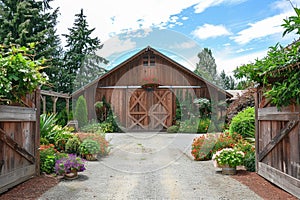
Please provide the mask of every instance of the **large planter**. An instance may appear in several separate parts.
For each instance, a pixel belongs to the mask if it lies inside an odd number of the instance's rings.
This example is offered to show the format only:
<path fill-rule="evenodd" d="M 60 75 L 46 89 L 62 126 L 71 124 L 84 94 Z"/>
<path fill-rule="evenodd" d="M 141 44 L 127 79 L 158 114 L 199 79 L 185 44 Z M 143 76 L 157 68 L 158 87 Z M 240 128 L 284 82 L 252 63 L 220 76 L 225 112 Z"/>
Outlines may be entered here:
<path fill-rule="evenodd" d="M 99 160 L 97 158 L 97 154 L 85 154 L 84 156 L 86 160 L 90 161 L 94 161 Z"/>
<path fill-rule="evenodd" d="M 222 169 L 222 174 L 227 175 L 235 175 L 237 173 L 236 168 L 236 167 L 223 166 Z"/>
<path fill-rule="evenodd" d="M 68 180 L 73 180 L 78 178 L 78 171 L 76 170 L 71 170 L 71 172 L 64 175 L 64 178 Z"/>

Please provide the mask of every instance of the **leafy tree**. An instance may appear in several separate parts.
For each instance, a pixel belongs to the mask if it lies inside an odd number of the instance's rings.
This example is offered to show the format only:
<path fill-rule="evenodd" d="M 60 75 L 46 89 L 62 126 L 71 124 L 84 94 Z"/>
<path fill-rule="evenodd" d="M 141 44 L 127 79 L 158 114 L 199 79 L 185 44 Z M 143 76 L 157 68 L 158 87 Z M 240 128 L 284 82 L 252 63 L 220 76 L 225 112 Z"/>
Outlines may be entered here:
<path fill-rule="evenodd" d="M 75 15 L 76 18 L 73 27 L 68 29 L 70 34 L 63 34 L 66 38 L 67 44 L 66 46 L 68 49 L 65 54 L 64 61 L 65 59 L 65 72 L 64 81 L 67 83 L 65 92 L 71 93 L 74 87 L 78 88 L 90 81 L 97 76 L 101 75 L 106 71 L 98 65 L 102 62 L 108 62 L 104 58 L 100 57 L 95 54 L 97 50 L 101 49 L 103 46 L 98 38 L 99 37 L 92 38 L 91 35 L 96 28 L 91 29 L 87 28 L 89 27 L 87 22 L 86 17 L 83 13 L 83 8 L 80 13 Z M 77 83 L 73 83 L 76 79 L 77 76 Z"/>
<path fill-rule="evenodd" d="M 218 77 L 217 70 L 217 66 L 211 50 L 207 48 L 204 48 L 198 55 L 199 61 L 196 65 L 196 68 L 194 72 L 208 81 L 217 84 L 219 79 Z"/>
<path fill-rule="evenodd" d="M 234 78 L 231 76 L 226 75 L 225 71 L 223 69 L 220 75 L 220 80 L 222 88 L 226 90 L 234 90 L 236 86 L 236 84 Z"/>

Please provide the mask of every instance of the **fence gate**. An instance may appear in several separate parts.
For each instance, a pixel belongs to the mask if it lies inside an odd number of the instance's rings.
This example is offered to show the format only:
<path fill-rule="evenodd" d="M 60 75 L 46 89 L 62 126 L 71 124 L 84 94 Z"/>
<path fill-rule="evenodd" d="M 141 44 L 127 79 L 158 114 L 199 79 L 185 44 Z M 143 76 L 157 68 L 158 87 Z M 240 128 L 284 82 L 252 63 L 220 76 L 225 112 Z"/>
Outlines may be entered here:
<path fill-rule="evenodd" d="M 283 108 L 279 111 L 276 107 L 272 107 L 267 99 L 263 97 L 261 92 L 258 92 L 256 98 L 256 149 L 257 173 L 278 186 L 292 194 L 300 198 L 300 128 L 299 117 L 300 105 L 293 105 Z"/>
<path fill-rule="evenodd" d="M 172 125 L 173 111 L 174 102 L 173 101 L 173 94 L 170 90 L 166 89 L 157 89 L 148 91 L 143 89 L 139 89 L 128 92 L 129 104 L 127 110 L 127 129 L 132 130 L 160 130 L 165 129 Z"/>
<path fill-rule="evenodd" d="M 39 146 L 39 99 L 39 92 L 34 96 L 38 96 L 35 102 L 29 105 L 33 107 L 4 106 L 0 105 L 0 193 L 4 192 L 8 189 L 34 176 L 39 174 L 39 154 L 38 150 Z"/>

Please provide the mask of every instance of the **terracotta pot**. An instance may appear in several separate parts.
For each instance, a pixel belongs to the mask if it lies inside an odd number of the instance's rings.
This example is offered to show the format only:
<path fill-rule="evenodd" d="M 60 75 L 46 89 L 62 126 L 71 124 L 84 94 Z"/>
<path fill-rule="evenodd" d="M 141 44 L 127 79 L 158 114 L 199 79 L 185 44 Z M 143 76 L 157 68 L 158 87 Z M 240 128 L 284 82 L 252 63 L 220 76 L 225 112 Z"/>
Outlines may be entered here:
<path fill-rule="evenodd" d="M 78 171 L 76 170 L 71 170 L 71 172 L 64 175 L 64 178 L 68 180 L 72 180 L 78 178 Z"/>
<path fill-rule="evenodd" d="M 85 156 L 84 156 L 86 160 L 92 161 L 99 160 L 97 158 L 97 154 L 85 154 Z"/>

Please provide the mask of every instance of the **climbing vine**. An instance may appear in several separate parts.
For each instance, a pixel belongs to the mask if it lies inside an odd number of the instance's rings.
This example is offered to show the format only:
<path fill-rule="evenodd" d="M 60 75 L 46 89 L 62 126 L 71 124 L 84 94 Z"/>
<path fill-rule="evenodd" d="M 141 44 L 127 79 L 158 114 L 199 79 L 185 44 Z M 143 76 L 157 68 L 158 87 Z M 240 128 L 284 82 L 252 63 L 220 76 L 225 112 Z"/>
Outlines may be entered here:
<path fill-rule="evenodd" d="M 20 102 L 22 97 L 27 94 L 33 92 L 40 85 L 46 83 L 47 79 L 46 74 L 42 73 L 41 74 L 43 60 L 34 60 L 33 58 L 34 56 L 29 52 L 32 52 L 34 46 L 32 44 L 30 48 L 24 47 L 19 48 L 14 46 L 8 48 L 4 46 L 0 45 L 0 104 L 3 104 L 13 102 Z"/>

